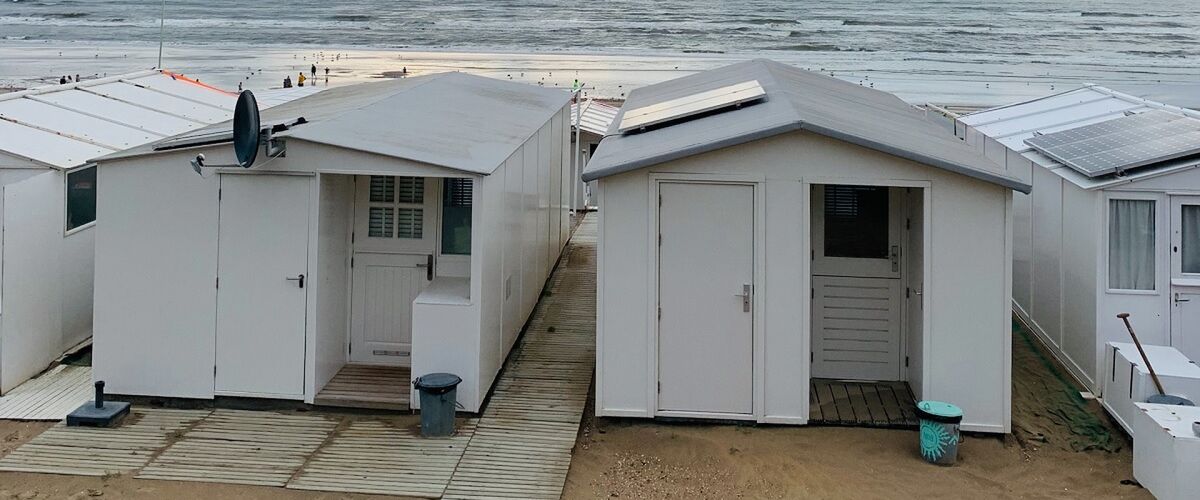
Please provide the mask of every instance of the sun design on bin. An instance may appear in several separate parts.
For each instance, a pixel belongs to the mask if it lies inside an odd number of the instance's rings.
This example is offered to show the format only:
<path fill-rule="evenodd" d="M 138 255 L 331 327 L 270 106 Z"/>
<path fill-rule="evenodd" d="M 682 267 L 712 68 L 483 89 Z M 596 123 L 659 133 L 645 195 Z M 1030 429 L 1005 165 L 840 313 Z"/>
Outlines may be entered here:
<path fill-rule="evenodd" d="M 945 454 L 947 445 L 954 443 L 955 437 L 948 433 L 943 425 L 929 421 L 922 421 L 920 427 L 920 439 L 922 455 L 929 460 L 938 460 Z"/>

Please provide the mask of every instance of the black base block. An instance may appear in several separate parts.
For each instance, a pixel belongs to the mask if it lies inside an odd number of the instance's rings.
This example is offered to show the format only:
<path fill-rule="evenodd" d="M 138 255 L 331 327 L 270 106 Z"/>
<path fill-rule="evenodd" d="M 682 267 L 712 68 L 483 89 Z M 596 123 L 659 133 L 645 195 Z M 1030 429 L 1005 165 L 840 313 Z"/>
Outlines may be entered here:
<path fill-rule="evenodd" d="M 94 401 L 89 401 L 68 415 L 66 419 L 67 426 L 113 427 L 125 416 L 129 413 L 131 403 L 123 402 L 105 401 L 102 407 L 97 408 Z"/>

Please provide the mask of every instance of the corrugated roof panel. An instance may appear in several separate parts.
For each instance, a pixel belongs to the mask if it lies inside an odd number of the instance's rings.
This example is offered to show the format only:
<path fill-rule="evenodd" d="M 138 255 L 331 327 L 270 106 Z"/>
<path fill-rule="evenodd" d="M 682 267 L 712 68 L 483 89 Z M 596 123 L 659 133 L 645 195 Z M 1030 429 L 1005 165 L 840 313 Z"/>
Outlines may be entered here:
<path fill-rule="evenodd" d="M 223 109 L 152 91 L 128 83 L 114 82 L 100 85 L 83 87 L 88 91 L 154 109 L 170 110 L 172 114 L 207 123 L 215 123 L 229 119 L 231 112 Z M 236 99 L 230 95 L 231 101 Z"/>
<path fill-rule="evenodd" d="M 1117 99 L 1105 99 L 1103 100 L 1086 102 L 1073 106 L 1033 113 L 974 126 L 982 133 L 994 138 L 1006 137 L 1015 134 L 1030 133 L 1051 128 L 1071 127 L 1083 121 L 1092 121 L 1106 117 L 1116 118 L 1126 112 L 1145 108 L 1145 106 Z"/>
<path fill-rule="evenodd" d="M 185 79 L 177 79 L 168 74 L 158 74 L 125 80 L 138 85 L 146 86 L 151 89 L 187 99 L 197 101 L 233 112 L 236 102 L 229 97 L 237 97 L 235 93 L 226 92 L 200 83 L 196 83 Z"/>
<path fill-rule="evenodd" d="M 41 101 L 103 117 L 162 136 L 168 136 L 183 132 L 204 124 L 200 122 L 169 114 L 164 111 L 153 110 L 80 90 L 68 90 L 64 91 L 31 95 L 25 99 Z"/>
<path fill-rule="evenodd" d="M 573 126 L 577 121 L 581 130 L 587 132 L 597 135 L 605 135 L 619 112 L 620 108 L 592 100 L 589 100 L 582 103 L 577 103 L 572 106 L 571 122 Z M 583 115 L 581 119 L 577 117 L 578 111 L 581 106 L 583 109 Z"/>
<path fill-rule="evenodd" d="M 114 152 L 113 150 L 32 128 L 0 120 L 0 136 L 3 142 L 3 150 L 16 155 L 32 159 L 61 168 L 70 168 L 84 164 L 89 159 Z"/>
<path fill-rule="evenodd" d="M 95 143 L 108 149 L 121 150 L 155 140 L 161 137 L 147 132 L 30 99 L 13 99 L 0 102 L 0 117 L 5 119 L 89 142 Z"/>

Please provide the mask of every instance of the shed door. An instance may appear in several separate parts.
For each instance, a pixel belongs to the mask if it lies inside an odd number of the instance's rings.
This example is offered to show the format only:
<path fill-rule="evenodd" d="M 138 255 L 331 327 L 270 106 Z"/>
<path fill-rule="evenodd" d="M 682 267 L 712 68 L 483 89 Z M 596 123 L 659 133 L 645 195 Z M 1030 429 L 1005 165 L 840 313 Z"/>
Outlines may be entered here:
<path fill-rule="evenodd" d="M 350 360 L 357 363 L 385 364 L 407 366 L 411 364 L 412 321 L 413 302 L 434 275 L 439 183 L 434 178 L 381 176 L 358 176 L 356 188 Z"/>
<path fill-rule="evenodd" d="M 682 183 L 659 183 L 659 303 L 661 310 L 659 321 L 659 410 L 733 414 L 752 414 L 753 372 L 752 368 L 754 237 L 754 189 L 751 185 Z"/>
<path fill-rule="evenodd" d="M 812 298 L 813 350 L 811 376 L 815 378 L 885 380 L 902 380 L 901 337 L 903 300 L 902 271 L 904 208 L 905 195 L 903 189 L 879 186 L 817 185 L 812 191 Z"/>
<path fill-rule="evenodd" d="M 263 175 L 222 175 L 218 239 L 218 275 L 215 391 L 219 394 L 290 397 L 303 395 L 308 256 L 310 177 Z"/>
<path fill-rule="evenodd" d="M 1171 196 L 1172 271 L 1171 276 L 1171 322 L 1170 345 L 1192 360 L 1200 360 L 1200 196 Z"/>

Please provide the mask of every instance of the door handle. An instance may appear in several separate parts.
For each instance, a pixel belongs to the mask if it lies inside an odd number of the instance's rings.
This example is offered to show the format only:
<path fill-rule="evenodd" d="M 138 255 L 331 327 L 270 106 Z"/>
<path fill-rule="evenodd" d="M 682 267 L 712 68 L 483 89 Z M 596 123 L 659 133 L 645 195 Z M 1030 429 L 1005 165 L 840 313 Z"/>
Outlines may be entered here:
<path fill-rule="evenodd" d="M 426 281 L 432 281 L 434 273 L 434 256 L 431 254 L 427 254 L 427 258 L 426 263 L 422 264 L 417 264 L 416 267 L 426 269 Z"/>
<path fill-rule="evenodd" d="M 743 284 L 743 289 L 742 293 L 738 294 L 734 294 L 735 297 L 741 297 L 743 306 L 743 312 L 750 312 L 751 308 L 752 285 L 748 284 Z"/>
<path fill-rule="evenodd" d="M 297 281 L 300 289 L 304 288 L 305 278 L 305 274 L 300 274 L 296 277 L 284 278 L 289 281 Z"/>
<path fill-rule="evenodd" d="M 1174 294 L 1174 302 L 1177 304 L 1183 302 L 1190 302 L 1191 299 L 1184 299 L 1180 298 L 1180 292 L 1179 294 L 1178 292 Z"/>

